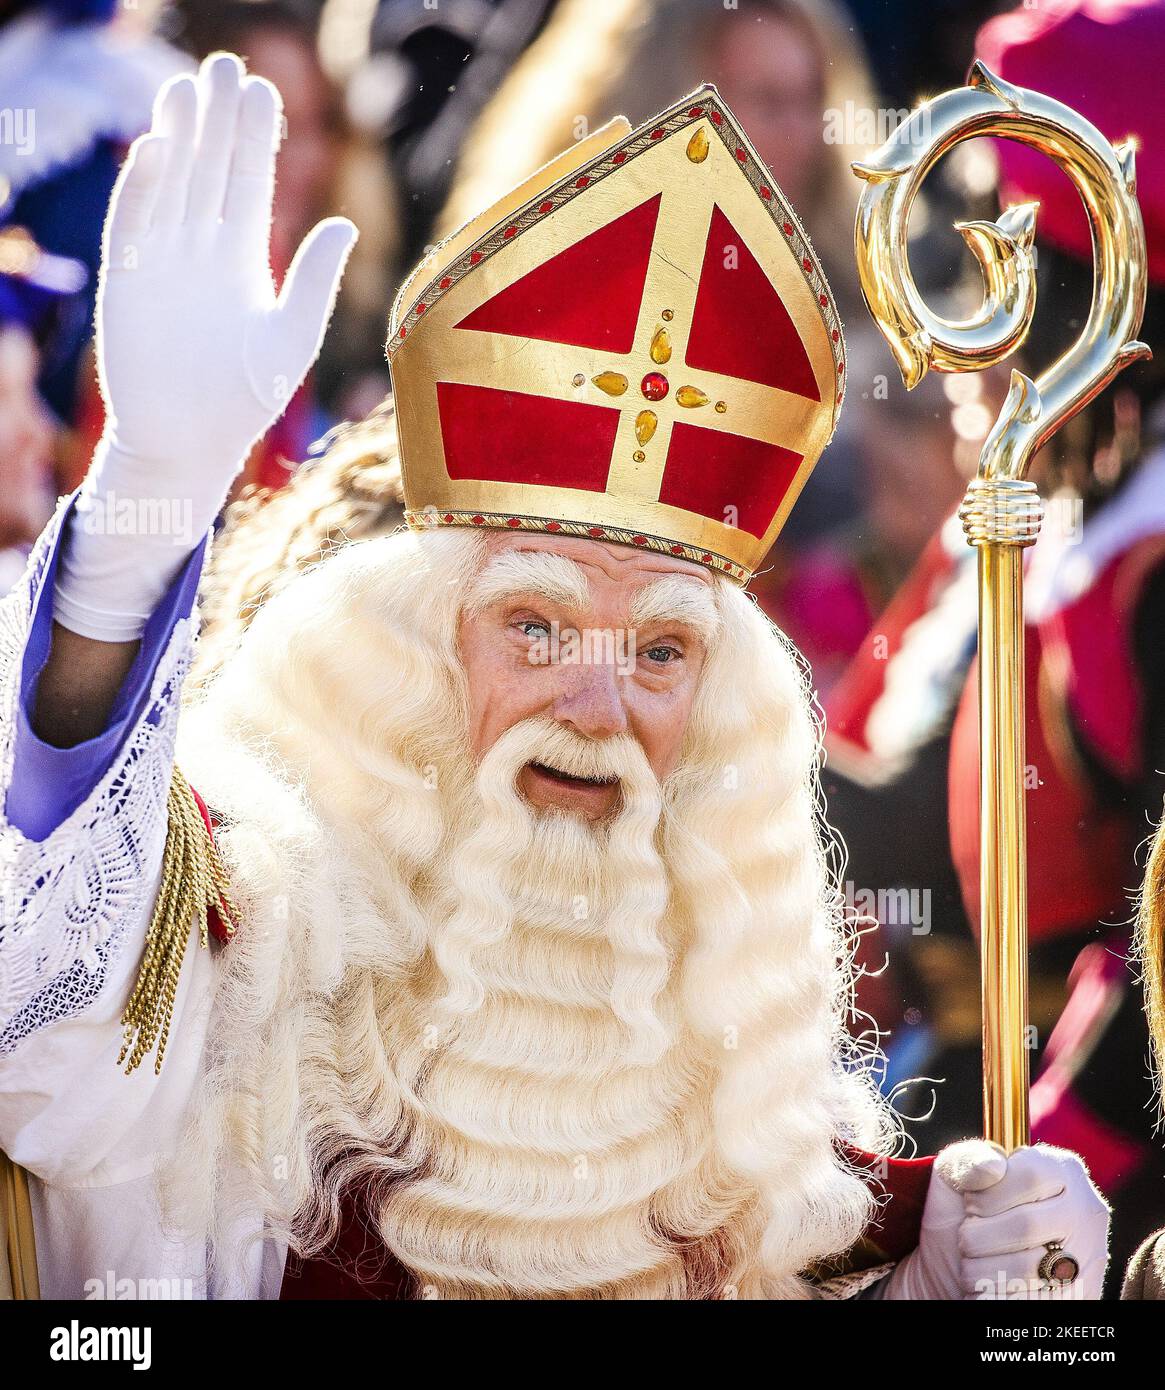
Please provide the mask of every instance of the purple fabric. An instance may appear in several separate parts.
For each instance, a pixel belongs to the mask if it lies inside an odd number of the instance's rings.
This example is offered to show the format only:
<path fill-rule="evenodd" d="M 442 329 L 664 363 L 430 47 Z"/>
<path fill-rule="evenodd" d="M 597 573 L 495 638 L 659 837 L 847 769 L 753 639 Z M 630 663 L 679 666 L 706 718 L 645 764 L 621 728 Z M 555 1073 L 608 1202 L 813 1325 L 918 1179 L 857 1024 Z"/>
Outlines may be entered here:
<path fill-rule="evenodd" d="M 190 554 L 146 625 L 136 658 L 117 695 L 106 729 L 94 738 L 67 749 L 54 747 L 40 740 L 31 728 L 29 714 L 39 675 L 48 658 L 52 628 L 53 588 L 56 568 L 75 501 L 75 495 L 65 515 L 33 601 L 34 615 L 23 661 L 16 721 L 13 774 L 6 801 L 7 819 L 29 839 L 42 842 L 84 801 L 112 764 L 129 732 L 147 713 L 153 675 L 177 622 L 191 614 L 206 550 L 206 537 Z"/>
<path fill-rule="evenodd" d="M 41 333 L 49 322 L 58 305 L 59 296 L 56 292 L 26 279 L 0 273 L 0 323 L 4 326 L 17 325 L 37 334 Z"/>

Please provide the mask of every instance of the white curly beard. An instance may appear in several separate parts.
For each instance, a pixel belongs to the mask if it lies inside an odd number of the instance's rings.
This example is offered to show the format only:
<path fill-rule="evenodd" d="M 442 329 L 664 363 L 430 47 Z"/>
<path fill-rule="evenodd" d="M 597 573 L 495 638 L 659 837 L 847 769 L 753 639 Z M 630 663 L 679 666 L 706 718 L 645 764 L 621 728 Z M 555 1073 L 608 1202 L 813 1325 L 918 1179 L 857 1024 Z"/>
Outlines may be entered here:
<path fill-rule="evenodd" d="M 598 828 L 564 814 L 535 812 L 516 794 L 516 778 L 528 760 L 570 767 L 569 733 L 531 720 L 509 731 L 484 762 L 448 856 L 451 873 L 431 922 L 435 969 L 414 981 L 408 1010 L 394 1009 L 387 1037 L 400 1066 L 408 1061 L 416 1107 L 410 1118 L 417 1174 L 395 1182 L 378 1216 L 386 1242 L 432 1296 L 684 1296 L 698 1280 L 702 1296 L 723 1296 L 737 1274 L 722 1263 L 727 1225 L 744 1226 L 756 1197 L 746 1184 L 730 1179 L 712 1150 L 711 1097 L 716 1075 L 706 1050 L 681 1023 L 673 961 L 683 952 L 678 924 L 669 917 L 668 875 L 654 843 L 662 807 L 660 791 L 637 744 L 630 738 L 608 749 L 623 786 L 623 806 L 610 825 Z"/>

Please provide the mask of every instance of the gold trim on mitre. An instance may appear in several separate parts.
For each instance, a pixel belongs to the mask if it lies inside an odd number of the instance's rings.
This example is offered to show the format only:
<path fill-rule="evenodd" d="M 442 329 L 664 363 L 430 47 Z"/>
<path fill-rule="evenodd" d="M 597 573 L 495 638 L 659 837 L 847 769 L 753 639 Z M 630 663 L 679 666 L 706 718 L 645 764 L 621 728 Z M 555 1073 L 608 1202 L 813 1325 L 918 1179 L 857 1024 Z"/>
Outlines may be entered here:
<path fill-rule="evenodd" d="M 844 344 L 840 319 L 819 261 L 802 226 L 714 86 L 705 85 L 635 131 L 620 117 L 557 159 L 430 252 L 404 283 L 393 306 L 387 350 L 393 381 L 408 524 L 412 526 L 466 525 L 547 531 L 612 539 L 693 559 L 746 584 L 767 554 L 834 429 L 844 393 Z M 628 353 L 458 327 L 474 310 L 600 228 L 658 196 L 659 209 L 633 344 Z M 605 490 L 449 477 L 438 408 L 438 383 L 489 387 L 555 400 L 601 405 L 620 412 Z M 781 299 L 805 348 L 819 400 L 742 378 L 687 366 L 685 352 L 715 204 L 720 207 Z M 792 450 L 803 459 L 763 534 L 659 500 L 672 428 L 680 421 Z M 646 397 L 639 384 L 664 360 L 666 395 Z"/>

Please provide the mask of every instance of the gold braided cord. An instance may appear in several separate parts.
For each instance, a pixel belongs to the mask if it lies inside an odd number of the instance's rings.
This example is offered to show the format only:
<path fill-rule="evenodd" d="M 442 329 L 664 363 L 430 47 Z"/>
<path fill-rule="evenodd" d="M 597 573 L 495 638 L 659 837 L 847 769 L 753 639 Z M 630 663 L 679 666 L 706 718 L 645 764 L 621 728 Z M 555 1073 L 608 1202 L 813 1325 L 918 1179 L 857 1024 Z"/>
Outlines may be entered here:
<path fill-rule="evenodd" d="M 118 1064 L 125 1063 L 127 1075 L 156 1047 L 155 1074 L 160 1073 L 171 1024 L 181 968 L 193 919 L 198 917 L 201 947 L 208 946 L 207 909 L 216 909 L 229 935 L 236 930 L 238 914 L 230 895 L 227 872 L 187 780 L 175 767 L 168 796 L 168 821 L 161 879 L 138 976 L 121 1020 L 126 1033 Z"/>
<path fill-rule="evenodd" d="M 4 1237 L 0 1250 L 0 1300 L 39 1300 L 40 1294 L 28 1176 L 24 1170 L 0 1151 L 0 1236 Z"/>

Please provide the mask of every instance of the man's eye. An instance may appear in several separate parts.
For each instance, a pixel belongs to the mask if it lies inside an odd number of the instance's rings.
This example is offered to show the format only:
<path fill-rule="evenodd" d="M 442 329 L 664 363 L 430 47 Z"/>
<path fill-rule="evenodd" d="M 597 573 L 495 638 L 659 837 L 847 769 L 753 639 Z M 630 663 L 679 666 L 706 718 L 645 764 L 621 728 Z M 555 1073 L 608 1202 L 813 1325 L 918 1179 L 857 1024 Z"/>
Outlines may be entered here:
<path fill-rule="evenodd" d="M 658 645 L 647 649 L 646 654 L 649 659 L 659 664 L 668 664 L 679 658 L 681 654 L 675 647 Z"/>
<path fill-rule="evenodd" d="M 548 636 L 550 631 L 549 624 L 540 620 L 521 620 L 516 625 L 523 634 L 530 638 Z"/>

